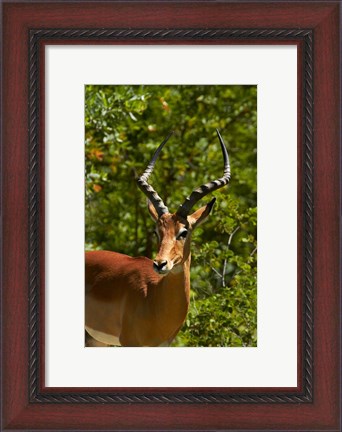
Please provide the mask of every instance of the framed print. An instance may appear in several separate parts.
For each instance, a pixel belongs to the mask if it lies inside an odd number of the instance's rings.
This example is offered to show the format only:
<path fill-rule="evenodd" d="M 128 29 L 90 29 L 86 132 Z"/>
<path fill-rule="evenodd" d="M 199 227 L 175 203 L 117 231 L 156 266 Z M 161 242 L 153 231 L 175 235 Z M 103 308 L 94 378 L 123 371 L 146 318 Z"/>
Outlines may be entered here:
<path fill-rule="evenodd" d="M 41 430 L 340 430 L 339 211 L 339 2 L 290 3 L 132 2 L 104 2 L 53 3 L 5 2 L 3 8 L 2 202 L 3 206 L 2 289 L 2 429 Z M 191 249 L 193 256 L 190 275 L 190 232 L 210 215 L 210 219 L 193 234 Z M 149 239 L 156 225 L 156 241 Z M 177 294 L 169 294 L 168 281 Z"/>

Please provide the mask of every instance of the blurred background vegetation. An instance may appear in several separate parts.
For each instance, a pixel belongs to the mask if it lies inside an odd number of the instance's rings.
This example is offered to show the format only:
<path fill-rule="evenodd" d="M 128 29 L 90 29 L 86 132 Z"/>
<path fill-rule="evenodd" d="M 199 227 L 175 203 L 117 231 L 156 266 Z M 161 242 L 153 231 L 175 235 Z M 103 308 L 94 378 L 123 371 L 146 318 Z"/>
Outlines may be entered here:
<path fill-rule="evenodd" d="M 191 288 L 191 305 L 186 321 L 172 346 L 216 346 L 241 347 L 257 345 L 257 203 L 256 199 L 257 141 L 257 86 L 211 86 L 109 85 L 87 85 L 85 91 L 86 250 L 106 249 L 134 256 L 143 255 L 152 258 L 156 251 L 157 242 L 153 234 L 154 224 L 148 213 L 145 196 L 138 188 L 135 180 L 145 169 L 155 150 L 171 129 L 176 131 L 161 153 L 150 181 L 171 211 L 175 211 L 193 189 L 206 182 L 223 176 L 223 159 L 215 128 L 219 129 L 229 151 L 232 176 L 229 186 L 213 193 L 217 200 L 212 213 L 205 224 L 195 230 L 192 241 Z M 206 204 L 213 196 L 206 196 L 194 209 Z"/>

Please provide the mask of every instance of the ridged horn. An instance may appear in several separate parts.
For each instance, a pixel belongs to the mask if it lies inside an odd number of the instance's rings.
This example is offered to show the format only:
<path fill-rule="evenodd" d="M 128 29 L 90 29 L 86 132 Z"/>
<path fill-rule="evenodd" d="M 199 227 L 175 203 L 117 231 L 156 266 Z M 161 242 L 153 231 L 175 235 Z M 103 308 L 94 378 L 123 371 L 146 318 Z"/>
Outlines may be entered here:
<path fill-rule="evenodd" d="M 160 144 L 158 148 L 155 152 L 151 160 L 143 174 L 137 179 L 137 183 L 139 187 L 151 202 L 155 208 L 157 212 L 159 217 L 163 214 L 169 212 L 168 208 L 167 208 L 158 194 L 153 188 L 147 181 L 149 177 L 152 172 L 157 159 L 162 149 L 166 143 L 173 134 L 175 132 L 171 131 L 161 144 Z"/>
<path fill-rule="evenodd" d="M 183 204 L 178 207 L 177 214 L 186 219 L 186 218 L 193 207 L 198 201 L 208 194 L 224 186 L 229 183 L 230 177 L 230 166 L 228 152 L 225 145 L 220 133 L 218 129 L 216 129 L 217 134 L 220 142 L 224 161 L 224 172 L 223 177 L 218 179 L 202 185 L 198 188 L 193 191 L 189 197 L 187 197 Z"/>

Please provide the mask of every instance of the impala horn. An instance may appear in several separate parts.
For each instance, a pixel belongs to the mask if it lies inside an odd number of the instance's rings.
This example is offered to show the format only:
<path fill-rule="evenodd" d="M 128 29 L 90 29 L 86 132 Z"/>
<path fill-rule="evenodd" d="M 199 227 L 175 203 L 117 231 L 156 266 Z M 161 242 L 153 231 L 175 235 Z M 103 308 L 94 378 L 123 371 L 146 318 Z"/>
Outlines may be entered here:
<path fill-rule="evenodd" d="M 162 214 L 170 212 L 165 205 L 162 200 L 157 193 L 153 188 L 147 181 L 149 177 L 152 172 L 157 159 L 162 149 L 166 143 L 173 134 L 175 132 L 171 131 L 161 144 L 160 144 L 158 148 L 155 152 L 151 160 L 143 174 L 137 179 L 137 183 L 142 192 L 146 195 L 153 205 L 158 214 L 159 218 Z"/>
<path fill-rule="evenodd" d="M 198 188 L 193 191 L 189 197 L 187 197 L 183 204 L 179 206 L 179 207 L 176 213 L 180 216 L 186 219 L 190 211 L 195 204 L 201 199 L 208 194 L 224 186 L 229 183 L 230 177 L 230 166 L 228 153 L 226 147 L 218 129 L 216 129 L 217 134 L 220 142 L 224 161 L 224 172 L 223 177 L 202 185 Z"/>

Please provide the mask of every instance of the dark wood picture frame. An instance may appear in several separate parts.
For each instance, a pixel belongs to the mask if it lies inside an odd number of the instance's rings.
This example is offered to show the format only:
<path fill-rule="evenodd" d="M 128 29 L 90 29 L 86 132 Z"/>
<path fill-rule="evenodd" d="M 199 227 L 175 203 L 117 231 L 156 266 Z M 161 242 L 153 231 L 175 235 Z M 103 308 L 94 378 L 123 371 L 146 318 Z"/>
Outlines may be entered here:
<path fill-rule="evenodd" d="M 191 430 L 339 430 L 340 412 L 339 226 L 339 135 L 340 129 L 339 94 L 339 2 L 234 2 L 230 3 L 190 2 L 48 2 L 40 3 L 3 2 L 2 135 L 2 207 L 3 211 L 2 282 L 2 429 L 39 430 Z M 298 48 L 298 325 L 298 385 L 294 388 L 115 388 L 48 388 L 44 383 L 44 45 L 54 44 L 296 44 Z"/>

